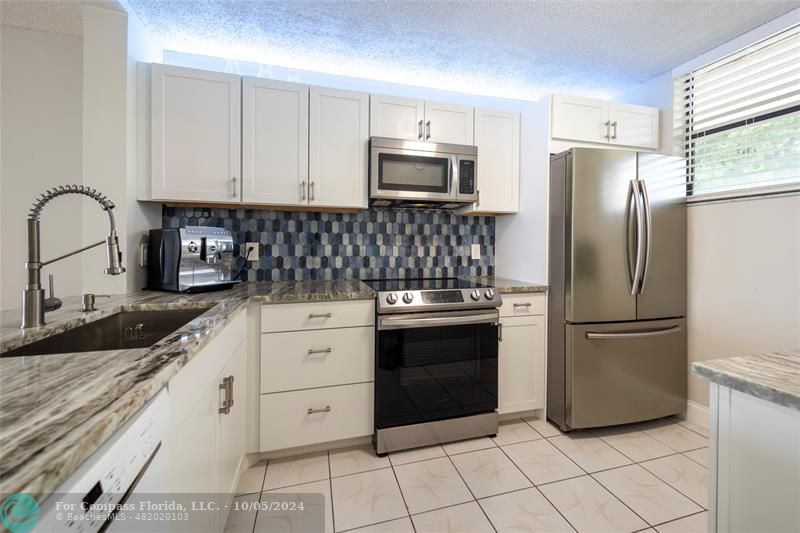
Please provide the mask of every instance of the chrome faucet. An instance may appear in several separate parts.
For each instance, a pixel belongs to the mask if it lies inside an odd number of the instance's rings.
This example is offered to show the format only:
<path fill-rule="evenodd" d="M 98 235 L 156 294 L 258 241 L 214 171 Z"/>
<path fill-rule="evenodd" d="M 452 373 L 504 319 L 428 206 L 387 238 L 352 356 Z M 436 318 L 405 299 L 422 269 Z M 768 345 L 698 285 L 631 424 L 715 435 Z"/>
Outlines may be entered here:
<path fill-rule="evenodd" d="M 125 269 L 122 265 L 122 256 L 115 227 L 114 217 L 112 211 L 115 206 L 106 196 L 94 189 L 80 185 L 65 185 L 49 189 L 39 196 L 30 211 L 27 222 L 28 246 L 28 257 L 25 266 L 27 273 L 27 283 L 22 292 L 22 311 L 21 328 L 25 329 L 39 327 L 45 325 L 45 312 L 57 309 L 61 306 L 61 301 L 54 297 L 52 275 L 50 279 L 51 297 L 46 299 L 41 284 L 41 268 L 52 263 L 106 243 L 107 266 L 104 272 L 109 275 L 118 275 L 124 273 Z M 90 197 L 99 203 L 102 209 L 108 213 L 110 225 L 109 236 L 105 239 L 44 262 L 40 261 L 40 217 L 42 209 L 53 199 L 66 194 L 80 194 Z"/>

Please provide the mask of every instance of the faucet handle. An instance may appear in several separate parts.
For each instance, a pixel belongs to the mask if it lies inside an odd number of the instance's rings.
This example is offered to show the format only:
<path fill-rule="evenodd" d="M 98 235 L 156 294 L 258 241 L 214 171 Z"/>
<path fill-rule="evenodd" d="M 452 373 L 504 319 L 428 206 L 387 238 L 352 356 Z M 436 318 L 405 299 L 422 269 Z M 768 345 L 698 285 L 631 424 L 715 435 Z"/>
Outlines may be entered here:
<path fill-rule="evenodd" d="M 53 311 L 59 309 L 62 305 L 62 301 L 54 295 L 54 275 L 49 273 L 49 297 L 44 300 L 44 308 L 45 312 Z"/>
<path fill-rule="evenodd" d="M 96 310 L 95 306 L 95 302 L 96 298 L 110 298 L 110 295 L 105 295 L 89 293 L 82 294 L 82 301 L 80 309 L 81 312 L 88 312 Z"/>

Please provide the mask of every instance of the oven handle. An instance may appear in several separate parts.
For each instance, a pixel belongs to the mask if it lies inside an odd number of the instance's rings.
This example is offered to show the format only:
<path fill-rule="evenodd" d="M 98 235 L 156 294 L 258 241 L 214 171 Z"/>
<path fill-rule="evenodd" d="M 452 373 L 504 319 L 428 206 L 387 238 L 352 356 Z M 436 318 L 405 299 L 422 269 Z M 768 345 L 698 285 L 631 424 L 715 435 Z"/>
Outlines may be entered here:
<path fill-rule="evenodd" d="M 465 313 L 459 313 L 452 316 L 426 316 L 418 314 L 394 316 L 388 317 L 380 316 L 378 322 L 378 330 L 387 330 L 461 325 L 489 323 L 499 323 L 499 312 L 495 310 L 491 312 L 482 311 Z"/>

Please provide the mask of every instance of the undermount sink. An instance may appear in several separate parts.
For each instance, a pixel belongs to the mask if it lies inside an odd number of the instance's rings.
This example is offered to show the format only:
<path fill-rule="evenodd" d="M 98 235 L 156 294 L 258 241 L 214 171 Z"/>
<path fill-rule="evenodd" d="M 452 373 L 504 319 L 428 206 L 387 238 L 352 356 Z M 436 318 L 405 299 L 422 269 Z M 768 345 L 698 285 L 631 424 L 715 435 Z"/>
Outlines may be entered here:
<path fill-rule="evenodd" d="M 208 310 L 210 307 L 188 309 L 140 311 L 124 310 L 109 316 L 4 353 L 0 354 L 0 358 L 65 353 L 145 348 L 154 344 Z"/>

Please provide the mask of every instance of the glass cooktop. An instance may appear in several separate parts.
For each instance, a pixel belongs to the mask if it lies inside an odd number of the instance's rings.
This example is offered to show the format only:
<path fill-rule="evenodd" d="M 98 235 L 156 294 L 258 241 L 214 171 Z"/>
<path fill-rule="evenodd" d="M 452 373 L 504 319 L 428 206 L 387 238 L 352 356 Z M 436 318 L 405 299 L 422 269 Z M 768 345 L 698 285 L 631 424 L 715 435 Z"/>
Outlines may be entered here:
<path fill-rule="evenodd" d="M 415 278 L 411 279 L 382 279 L 362 280 L 373 289 L 379 292 L 392 291 L 402 292 L 403 291 L 426 290 L 469 289 L 488 287 L 486 285 L 471 281 L 455 278 Z"/>

